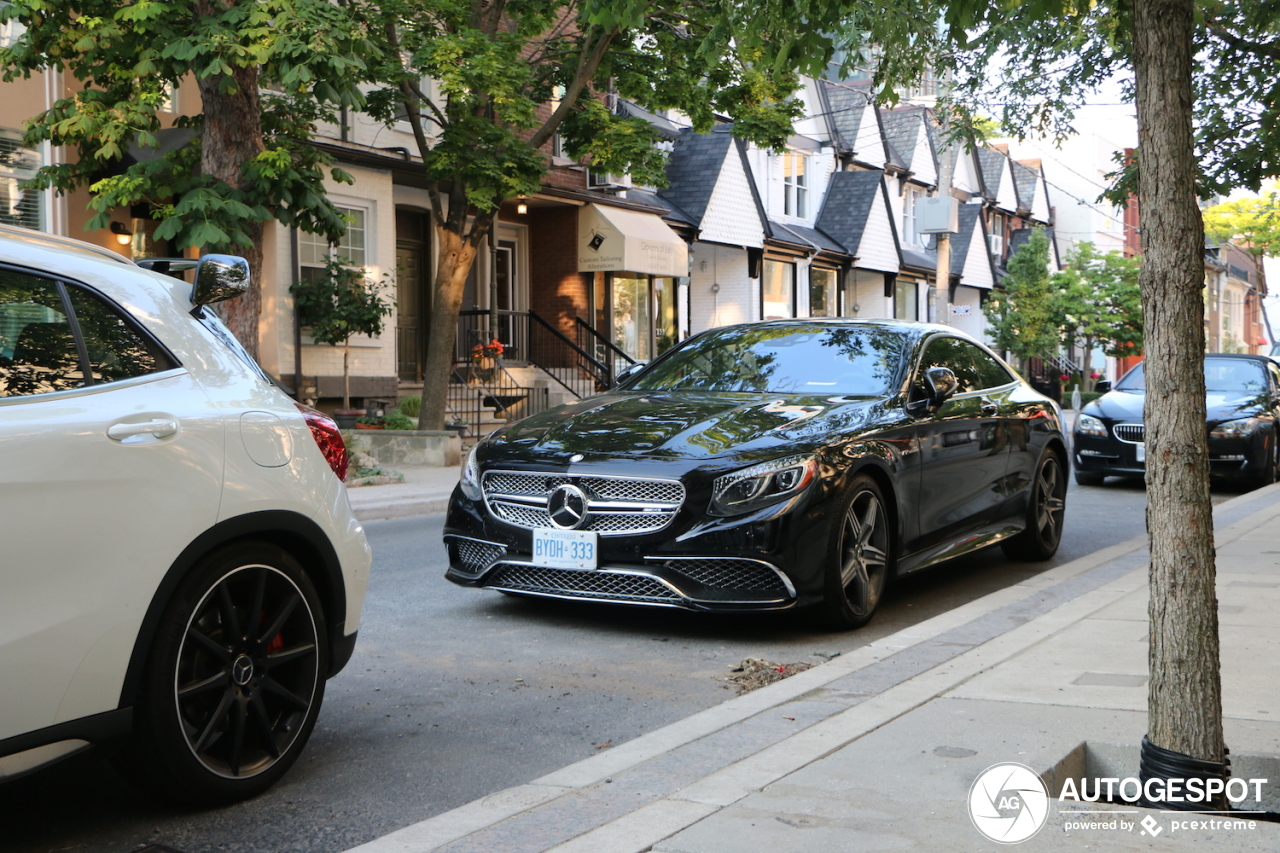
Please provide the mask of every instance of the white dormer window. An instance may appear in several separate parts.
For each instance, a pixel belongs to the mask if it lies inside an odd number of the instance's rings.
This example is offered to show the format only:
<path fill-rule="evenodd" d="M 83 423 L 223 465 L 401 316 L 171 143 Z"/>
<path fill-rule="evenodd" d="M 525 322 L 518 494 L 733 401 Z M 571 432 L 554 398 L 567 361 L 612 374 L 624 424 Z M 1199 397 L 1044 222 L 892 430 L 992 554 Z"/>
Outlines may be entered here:
<path fill-rule="evenodd" d="M 904 242 L 914 246 L 920 245 L 920 240 L 916 228 L 916 201 L 923 196 L 925 192 L 920 188 L 912 186 L 907 186 L 904 191 L 903 198 L 903 224 L 902 233 Z"/>
<path fill-rule="evenodd" d="M 784 214 L 803 218 L 807 218 L 807 156 L 799 152 L 789 151 L 783 154 Z"/>

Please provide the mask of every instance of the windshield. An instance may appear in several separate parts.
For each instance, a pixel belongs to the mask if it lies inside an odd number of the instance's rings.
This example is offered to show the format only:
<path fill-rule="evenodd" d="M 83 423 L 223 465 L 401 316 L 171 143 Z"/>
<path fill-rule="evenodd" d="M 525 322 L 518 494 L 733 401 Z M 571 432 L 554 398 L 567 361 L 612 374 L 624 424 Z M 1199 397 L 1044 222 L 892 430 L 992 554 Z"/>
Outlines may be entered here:
<path fill-rule="evenodd" d="M 898 372 L 906 343 L 904 335 L 896 330 L 873 327 L 835 327 L 816 324 L 791 324 L 780 326 L 739 327 L 712 331 L 694 338 L 668 355 L 627 386 L 629 390 L 660 391 L 682 390 L 865 396 L 884 395 Z"/>
<path fill-rule="evenodd" d="M 1247 359 L 1207 358 L 1203 364 L 1207 393 L 1249 395 L 1260 393 L 1267 388 L 1267 378 L 1261 363 Z M 1115 391 L 1142 392 L 1146 390 L 1144 364 L 1139 364 L 1115 385 Z"/>

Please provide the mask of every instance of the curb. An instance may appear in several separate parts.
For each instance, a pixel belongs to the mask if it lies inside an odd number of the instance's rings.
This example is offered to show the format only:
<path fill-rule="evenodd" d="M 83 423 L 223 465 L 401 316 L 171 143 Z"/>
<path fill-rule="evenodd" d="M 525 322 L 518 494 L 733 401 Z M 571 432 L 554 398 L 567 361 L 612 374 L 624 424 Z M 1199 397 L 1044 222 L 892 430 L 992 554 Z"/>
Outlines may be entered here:
<path fill-rule="evenodd" d="M 360 522 L 369 521 L 394 519 L 443 513 L 447 511 L 450 498 L 445 497 L 415 500 L 405 499 L 361 505 L 352 504 L 353 514 Z"/>

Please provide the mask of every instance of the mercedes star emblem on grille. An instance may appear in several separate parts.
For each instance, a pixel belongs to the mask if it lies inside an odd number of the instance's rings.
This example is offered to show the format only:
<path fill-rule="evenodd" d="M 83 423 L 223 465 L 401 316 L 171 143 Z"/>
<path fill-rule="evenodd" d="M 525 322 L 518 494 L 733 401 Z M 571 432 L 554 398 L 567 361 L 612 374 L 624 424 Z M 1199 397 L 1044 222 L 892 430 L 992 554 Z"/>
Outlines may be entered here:
<path fill-rule="evenodd" d="M 587 513 L 587 500 L 585 495 L 578 487 L 568 484 L 562 484 L 551 493 L 548 499 L 548 513 L 553 524 L 562 529 L 574 529 L 579 527 L 585 520 Z"/>

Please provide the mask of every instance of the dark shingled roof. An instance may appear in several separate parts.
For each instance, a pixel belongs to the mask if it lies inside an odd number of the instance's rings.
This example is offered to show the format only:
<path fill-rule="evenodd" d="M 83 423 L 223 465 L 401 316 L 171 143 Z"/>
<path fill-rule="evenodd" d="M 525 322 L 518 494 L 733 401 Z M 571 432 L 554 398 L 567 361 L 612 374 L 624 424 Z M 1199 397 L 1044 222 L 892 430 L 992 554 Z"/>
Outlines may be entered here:
<path fill-rule="evenodd" d="M 886 139 L 892 152 L 896 152 L 903 166 L 909 170 L 916 170 L 917 164 L 913 164 L 913 158 L 923 125 L 924 110 L 920 107 L 895 110 L 881 110 L 880 113 Z"/>
<path fill-rule="evenodd" d="M 1039 176 L 1039 172 L 1016 161 L 1011 161 L 1012 171 L 1019 208 L 1028 211 L 1033 207 L 1036 186 Z"/>
<path fill-rule="evenodd" d="M 691 217 L 669 200 L 649 191 L 632 188 L 627 191 L 628 200 L 633 200 L 654 206 L 663 210 L 663 218 L 676 222 L 693 226 L 698 225 Z"/>
<path fill-rule="evenodd" d="M 900 248 L 900 255 L 903 265 L 918 269 L 929 270 L 936 270 L 936 249 L 927 249 L 920 251 L 905 246 Z"/>
<path fill-rule="evenodd" d="M 967 258 L 975 233 L 979 235 L 978 240 L 981 244 L 981 232 L 977 225 L 978 218 L 982 204 L 960 204 L 958 231 L 951 241 L 951 271 L 953 275 L 962 275 Z"/>
<path fill-rule="evenodd" d="M 817 229 L 804 226 L 788 225 L 788 229 L 806 240 L 822 251 L 852 257 L 852 253 L 830 236 Z"/>
<path fill-rule="evenodd" d="M 978 148 L 978 155 L 984 191 L 987 198 L 994 199 L 999 190 L 1001 177 L 1007 157 L 1000 152 L 987 148 Z"/>
<path fill-rule="evenodd" d="M 811 248 L 811 243 L 795 231 L 793 226 L 788 226 L 774 220 L 768 220 L 769 237 L 773 240 L 805 248 Z"/>
<path fill-rule="evenodd" d="M 850 255 L 856 254 L 871 210 L 881 189 L 881 183 L 884 173 L 880 170 L 839 171 L 832 175 L 819 217 L 816 224 L 819 229 L 845 248 Z"/>
<path fill-rule="evenodd" d="M 726 154 L 729 152 L 733 139 L 728 126 L 718 126 L 709 134 L 699 134 L 686 129 L 675 143 L 666 165 L 667 187 L 659 191 L 658 195 L 685 213 L 695 225 L 700 225 L 720 174 Z"/>
<path fill-rule="evenodd" d="M 842 149 L 858 152 L 862 149 L 875 148 L 879 154 L 880 142 L 877 133 L 868 134 L 867 139 L 859 141 L 860 127 L 869 95 L 866 89 L 847 84 L 824 81 L 825 94 L 829 105 L 829 123 L 837 143 Z"/>

